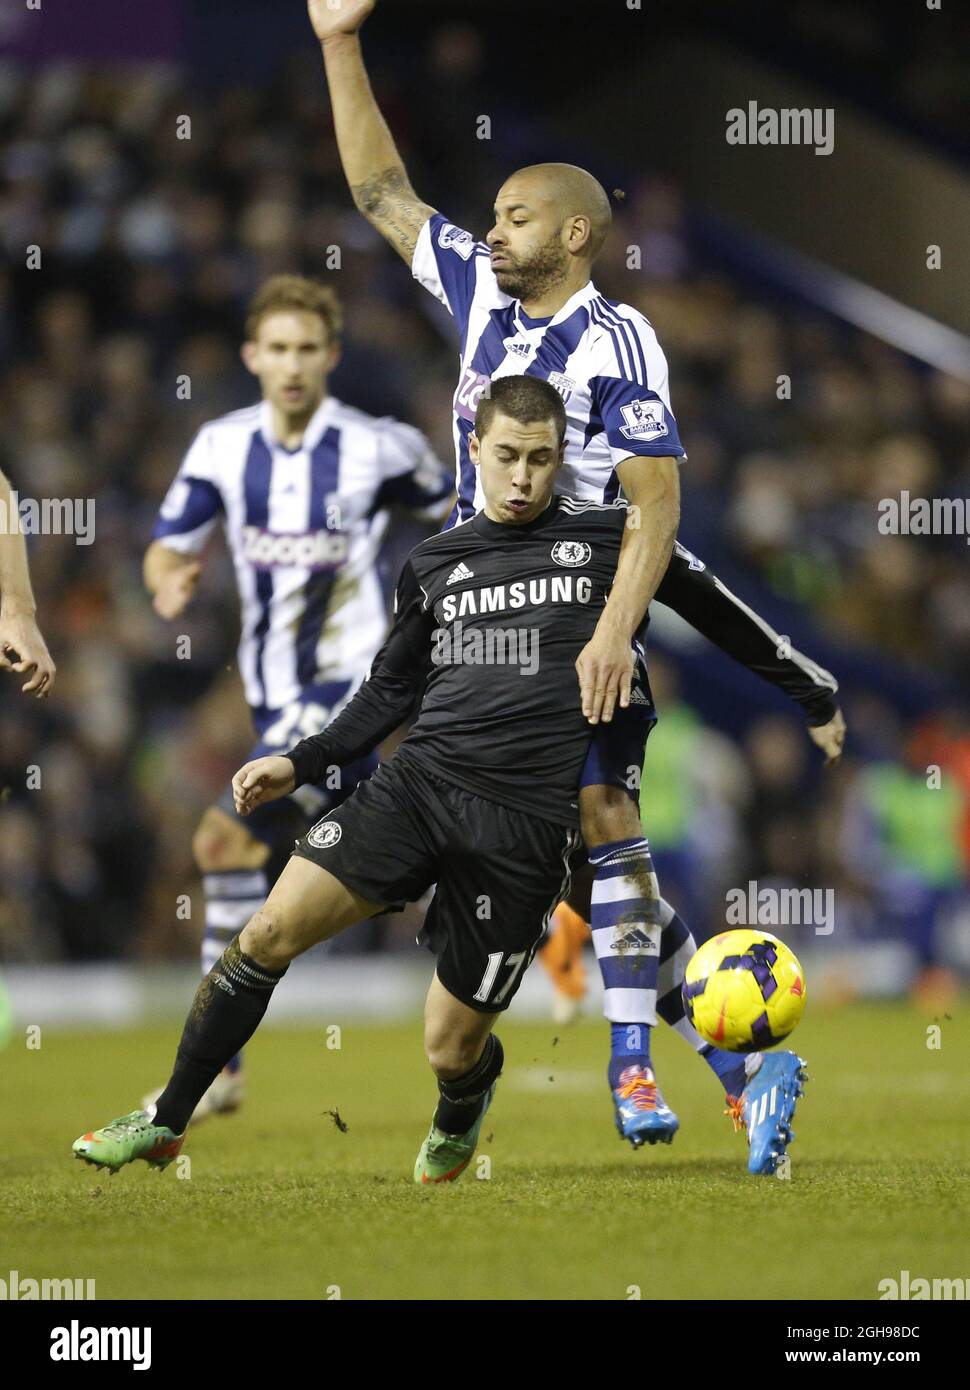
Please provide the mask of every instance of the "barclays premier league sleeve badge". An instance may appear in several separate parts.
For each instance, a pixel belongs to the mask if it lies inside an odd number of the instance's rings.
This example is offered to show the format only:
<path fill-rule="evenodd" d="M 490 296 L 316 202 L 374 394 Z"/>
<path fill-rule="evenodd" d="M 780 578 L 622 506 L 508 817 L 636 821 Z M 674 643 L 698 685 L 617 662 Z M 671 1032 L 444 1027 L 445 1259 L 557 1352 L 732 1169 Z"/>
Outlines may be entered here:
<path fill-rule="evenodd" d="M 621 433 L 628 439 L 646 441 L 661 438 L 668 433 L 663 403 L 658 400 L 635 400 L 621 407 L 621 413 L 625 422 L 621 427 Z"/>
<path fill-rule="evenodd" d="M 439 247 L 456 252 L 462 259 L 467 261 L 473 253 L 475 248 L 475 241 L 470 233 L 451 224 L 447 224 L 439 230 L 438 241 Z"/>

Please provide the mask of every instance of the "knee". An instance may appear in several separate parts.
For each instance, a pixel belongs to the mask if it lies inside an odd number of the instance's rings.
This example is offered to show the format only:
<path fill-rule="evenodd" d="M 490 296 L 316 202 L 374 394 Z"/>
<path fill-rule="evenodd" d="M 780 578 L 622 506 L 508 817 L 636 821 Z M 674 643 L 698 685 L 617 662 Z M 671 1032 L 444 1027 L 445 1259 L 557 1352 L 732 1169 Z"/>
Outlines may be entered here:
<path fill-rule="evenodd" d="M 439 1080 L 453 1080 L 465 1074 L 474 1067 L 482 1052 L 482 1039 L 452 1032 L 448 1033 L 430 1026 L 425 1032 L 425 1052 L 432 1070 Z"/>
<path fill-rule="evenodd" d="M 289 931 L 277 912 L 264 906 L 257 911 L 249 921 L 240 935 L 240 949 L 259 965 L 269 970 L 281 971 L 300 953 L 294 935 Z"/>
<path fill-rule="evenodd" d="M 628 794 L 619 788 L 608 786 L 598 786 L 583 789 L 580 796 L 581 829 L 588 850 L 619 840 L 637 838 L 643 834 L 638 806 Z"/>

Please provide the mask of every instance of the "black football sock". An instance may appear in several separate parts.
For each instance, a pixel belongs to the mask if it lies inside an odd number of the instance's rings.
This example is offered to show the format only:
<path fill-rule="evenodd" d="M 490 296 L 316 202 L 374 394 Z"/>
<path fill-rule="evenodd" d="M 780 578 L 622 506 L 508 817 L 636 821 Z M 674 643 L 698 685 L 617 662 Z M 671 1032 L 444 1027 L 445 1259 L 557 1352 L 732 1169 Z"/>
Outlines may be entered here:
<path fill-rule="evenodd" d="M 285 971 L 276 972 L 265 969 L 240 950 L 238 935 L 229 945 L 198 988 L 183 1031 L 172 1076 L 156 1105 L 155 1124 L 168 1126 L 176 1135 L 183 1133 L 198 1102 L 220 1071 L 251 1037 L 264 1016 L 273 990 Z"/>
<path fill-rule="evenodd" d="M 455 1079 L 438 1081 L 440 1097 L 433 1120 L 435 1127 L 448 1135 L 462 1135 L 471 1128 L 477 1117 L 477 1106 L 483 1096 L 501 1073 L 504 1061 L 504 1051 L 498 1036 L 490 1034 L 478 1062 L 467 1072 Z"/>

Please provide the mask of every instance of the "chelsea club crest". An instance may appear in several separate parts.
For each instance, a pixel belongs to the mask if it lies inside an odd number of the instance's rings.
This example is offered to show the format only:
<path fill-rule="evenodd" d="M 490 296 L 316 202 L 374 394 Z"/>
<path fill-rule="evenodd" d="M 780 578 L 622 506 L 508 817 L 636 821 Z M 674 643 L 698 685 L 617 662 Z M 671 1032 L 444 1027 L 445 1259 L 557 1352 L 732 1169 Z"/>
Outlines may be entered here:
<path fill-rule="evenodd" d="M 335 845 L 341 839 L 342 829 L 339 823 L 331 820 L 323 820 L 311 828 L 307 835 L 307 842 L 314 847 L 321 849 L 326 849 Z"/>
<path fill-rule="evenodd" d="M 551 558 L 558 564 L 565 567 L 577 567 L 587 563 L 591 555 L 591 547 L 587 542 L 571 541 L 559 541 L 552 547 Z"/>

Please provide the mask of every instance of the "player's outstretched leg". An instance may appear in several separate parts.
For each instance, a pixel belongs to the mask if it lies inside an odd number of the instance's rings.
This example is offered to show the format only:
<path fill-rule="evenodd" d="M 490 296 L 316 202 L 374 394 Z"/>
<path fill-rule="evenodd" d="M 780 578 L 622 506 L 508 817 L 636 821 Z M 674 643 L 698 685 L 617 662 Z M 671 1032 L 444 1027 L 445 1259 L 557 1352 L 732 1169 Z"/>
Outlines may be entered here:
<path fill-rule="evenodd" d="M 382 905 L 371 903 L 347 888 L 330 873 L 305 858 L 292 857 L 264 906 L 228 946 L 198 988 L 184 1028 L 172 1076 L 159 1098 L 154 1114 L 139 1110 L 79 1138 L 72 1146 L 76 1157 L 113 1171 L 141 1157 L 160 1168 L 177 1155 L 187 1124 L 200 1099 L 224 1066 L 254 1034 L 266 1011 L 273 991 L 292 960 L 312 945 L 381 910 Z"/>
<path fill-rule="evenodd" d="M 438 1081 L 439 1099 L 429 1133 L 421 1146 L 414 1168 L 414 1182 L 424 1185 L 456 1180 L 467 1167 L 475 1152 L 484 1116 L 491 1103 L 505 1058 L 500 1040 L 490 1033 L 498 1014 L 474 1011 L 449 993 L 435 975 L 432 981 L 425 1007 L 425 1049 Z"/>
<path fill-rule="evenodd" d="M 736 1105 L 746 1083 L 744 1057 L 718 1048 L 704 1041 L 686 1018 L 682 995 L 682 987 L 687 965 L 697 948 L 689 928 L 666 900 L 659 897 L 660 948 L 657 981 L 656 1015 L 675 1031 L 709 1066 L 722 1087 L 729 1104 Z M 557 1007 L 560 999 L 557 984 L 558 976 L 569 968 L 566 949 L 558 929 L 550 944 L 542 950 L 540 957 L 557 987 Z M 588 896 L 584 902 L 581 890 L 576 899 L 576 908 L 571 904 L 561 904 L 554 915 L 552 923 L 557 924 L 561 913 L 569 913 L 570 922 L 580 923 L 584 936 L 588 931 L 582 912 L 590 913 Z M 648 1093 L 644 1087 L 637 1086 L 630 1098 L 621 1098 L 621 1104 L 631 1103 L 635 1107 L 637 1093 L 646 1104 Z M 574 950 L 581 951 L 581 939 L 578 933 L 572 945 Z M 582 889 L 580 875 L 576 875 L 576 888 Z M 557 1022 L 566 1021 L 557 1015 Z M 631 1121 L 636 1124 L 636 1113 Z"/>
<path fill-rule="evenodd" d="M 202 975 L 207 975 L 228 945 L 263 904 L 269 892 L 270 880 L 267 869 L 271 853 L 269 846 L 253 836 L 248 827 L 225 806 L 210 806 L 204 813 L 193 837 L 193 855 L 202 877 L 205 906 L 205 925 L 201 948 Z M 234 1113 L 242 1105 L 245 1089 L 241 1054 L 236 1054 L 227 1064 L 201 1098 L 189 1122 L 196 1124 L 211 1116 Z M 142 1097 L 142 1108 L 149 1111 L 157 1103 L 163 1088 L 159 1087 Z"/>
<path fill-rule="evenodd" d="M 662 928 L 657 1013 L 704 1058 L 725 1090 L 726 1114 L 730 1115 L 737 1130 L 745 1129 L 749 1143 L 748 1171 L 757 1175 L 773 1173 L 794 1137 L 791 1121 L 806 1078 L 803 1061 L 792 1053 L 738 1055 L 719 1049 L 703 1041 L 686 1018 L 681 989 L 687 965 L 697 947 L 686 925 L 667 903 L 661 900 Z"/>
<path fill-rule="evenodd" d="M 736 1130 L 745 1129 L 749 1147 L 748 1171 L 757 1175 L 773 1175 L 795 1136 L 791 1126 L 798 1098 L 802 1095 L 807 1076 L 804 1060 L 791 1051 L 778 1053 L 751 1053 L 745 1058 L 746 1084 L 740 1096 L 728 1096 L 728 1109 L 724 1112 L 731 1116 Z"/>
<path fill-rule="evenodd" d="M 687 1018 L 682 995 L 682 988 L 687 966 L 697 949 L 696 943 L 689 929 L 668 902 L 660 899 L 661 940 L 658 979 L 657 1014 L 704 1059 L 723 1088 L 727 1097 L 740 1096 L 746 1082 L 744 1056 L 720 1049 L 701 1038 Z"/>
<path fill-rule="evenodd" d="M 265 1013 L 273 990 L 287 968 L 288 960 L 278 969 L 266 969 L 242 944 L 245 934 L 230 943 L 198 988 L 183 1031 L 173 1074 L 153 1110 L 139 1111 L 75 1141 L 74 1155 L 98 1166 L 109 1166 L 113 1171 L 140 1157 L 151 1157 L 142 1147 L 151 1144 L 156 1132 L 169 1136 L 172 1142 L 172 1156 L 177 1153 L 189 1121 L 199 1101 L 229 1059 L 249 1040 Z"/>
<path fill-rule="evenodd" d="M 594 947 L 604 982 L 604 1012 L 611 1025 L 611 1054 L 608 1073 L 617 1130 L 635 1148 L 659 1142 L 671 1143 L 680 1121 L 663 1099 L 651 1064 L 650 1033 L 655 1026 L 660 948 L 659 891 L 647 840 L 642 835 L 638 808 L 626 793 L 604 784 L 583 787 L 580 797 L 583 831 L 593 875 L 590 918 Z"/>

